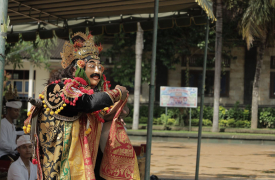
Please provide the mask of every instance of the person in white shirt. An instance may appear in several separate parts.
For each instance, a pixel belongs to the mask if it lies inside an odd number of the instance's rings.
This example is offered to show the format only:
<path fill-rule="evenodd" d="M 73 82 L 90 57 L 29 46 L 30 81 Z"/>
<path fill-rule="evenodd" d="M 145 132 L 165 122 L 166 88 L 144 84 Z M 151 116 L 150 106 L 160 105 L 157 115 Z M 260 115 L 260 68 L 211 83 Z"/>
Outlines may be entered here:
<path fill-rule="evenodd" d="M 8 179 L 6 180 L 36 180 L 37 178 L 37 165 L 35 165 L 30 162 L 30 158 L 32 157 L 33 150 L 33 146 L 30 140 L 30 136 L 28 135 L 23 135 L 19 137 L 17 141 L 17 150 L 20 154 L 20 157 L 16 161 L 12 163 L 8 171 Z"/>
<path fill-rule="evenodd" d="M 18 118 L 20 114 L 20 109 L 22 105 L 23 104 L 19 101 L 11 101 L 6 103 L 7 112 L 6 117 L 1 120 L 0 139 L 0 159 L 3 160 L 10 160 L 11 157 L 14 161 L 15 160 L 20 156 L 16 150 L 17 147 L 16 142 L 17 135 L 21 135 L 25 133 L 18 133 L 15 128 L 15 125 L 13 124 L 14 120 Z"/>

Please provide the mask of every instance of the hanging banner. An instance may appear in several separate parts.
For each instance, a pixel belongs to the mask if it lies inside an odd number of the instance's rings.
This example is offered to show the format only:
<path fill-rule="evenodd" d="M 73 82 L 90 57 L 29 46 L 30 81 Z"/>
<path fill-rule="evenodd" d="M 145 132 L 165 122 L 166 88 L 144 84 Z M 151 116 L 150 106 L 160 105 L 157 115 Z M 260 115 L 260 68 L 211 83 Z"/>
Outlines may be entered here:
<path fill-rule="evenodd" d="M 195 87 L 175 87 L 161 86 L 160 89 L 160 106 L 165 107 L 181 107 L 196 108 L 197 106 L 197 100 L 198 94 L 197 96 L 198 89 Z"/>

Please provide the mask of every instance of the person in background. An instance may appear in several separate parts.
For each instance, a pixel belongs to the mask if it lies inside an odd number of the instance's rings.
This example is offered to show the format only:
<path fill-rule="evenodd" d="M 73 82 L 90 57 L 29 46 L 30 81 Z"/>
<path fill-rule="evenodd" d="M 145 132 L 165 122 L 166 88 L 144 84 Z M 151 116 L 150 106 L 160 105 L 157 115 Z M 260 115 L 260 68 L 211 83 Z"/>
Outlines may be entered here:
<path fill-rule="evenodd" d="M 37 178 L 37 165 L 35 165 L 30 162 L 30 158 L 32 157 L 33 150 L 33 146 L 30 140 L 30 136 L 28 135 L 23 135 L 19 137 L 17 141 L 17 151 L 19 152 L 20 156 L 16 161 L 12 163 L 8 171 L 8 180 L 36 180 Z"/>
<path fill-rule="evenodd" d="M 19 156 L 18 152 L 16 150 L 17 147 L 16 142 L 17 135 L 22 135 L 24 134 L 23 130 L 22 132 L 17 132 L 15 128 L 14 121 L 14 120 L 18 118 L 20 114 L 20 109 L 22 105 L 23 104 L 19 101 L 11 101 L 6 103 L 6 108 L 7 112 L 6 117 L 1 120 L 0 139 L 0 159 L 3 160 L 11 160 L 11 158 L 16 161 Z"/>

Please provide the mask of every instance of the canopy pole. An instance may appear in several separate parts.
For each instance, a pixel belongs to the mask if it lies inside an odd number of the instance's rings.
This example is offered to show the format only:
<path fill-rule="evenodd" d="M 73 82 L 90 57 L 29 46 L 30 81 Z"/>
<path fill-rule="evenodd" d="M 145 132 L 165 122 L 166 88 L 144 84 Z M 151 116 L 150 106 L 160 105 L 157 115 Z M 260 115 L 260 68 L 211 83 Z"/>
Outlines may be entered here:
<path fill-rule="evenodd" d="M 30 64 L 29 75 L 28 91 L 28 95 L 29 99 L 31 97 L 33 97 L 33 86 L 34 72 L 34 66 L 31 62 Z M 32 106 L 30 102 L 28 102 L 28 106 L 27 108 L 29 112 L 31 108 L 31 106 Z"/>
<path fill-rule="evenodd" d="M 145 176 L 145 180 L 149 180 L 150 178 L 150 166 L 151 154 L 152 134 L 153 114 L 154 107 L 155 89 L 155 77 L 156 57 L 156 52 L 157 40 L 158 20 L 159 0 L 155 0 L 154 8 L 155 6 L 154 13 L 154 22 L 153 39 L 152 50 L 151 69 L 151 76 L 150 85 L 149 104 L 149 110 L 147 126 L 147 138 L 146 153 L 146 157 Z"/>
<path fill-rule="evenodd" d="M 207 54 L 208 44 L 209 26 L 209 20 L 207 16 L 206 32 L 205 41 L 204 59 L 203 68 L 203 74 L 202 81 L 201 92 L 200 109 L 199 127 L 198 135 L 197 152 L 196 163 L 196 167 L 195 180 L 198 180 L 199 178 L 199 171 L 200 153 L 201 143 L 202 125 L 203 114 L 204 96 L 205 86 L 206 68 Z"/>
<path fill-rule="evenodd" d="M 3 84 L 4 82 L 4 77 L 5 59 L 5 43 L 6 39 L 4 37 L 6 36 L 5 32 L 1 32 L 1 29 L 0 32 L 0 117 L 1 119 L 2 111 L 3 96 L 4 90 Z M 2 25 L 4 21 L 7 23 L 7 14 L 8 4 L 8 0 L 0 0 L 0 21 Z"/>

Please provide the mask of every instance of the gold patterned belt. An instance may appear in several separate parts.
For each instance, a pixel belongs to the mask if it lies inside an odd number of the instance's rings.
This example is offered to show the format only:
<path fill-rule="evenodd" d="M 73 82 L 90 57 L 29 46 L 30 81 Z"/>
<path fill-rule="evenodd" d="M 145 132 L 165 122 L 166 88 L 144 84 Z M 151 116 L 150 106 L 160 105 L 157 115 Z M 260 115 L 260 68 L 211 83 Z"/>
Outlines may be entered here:
<path fill-rule="evenodd" d="M 64 116 L 59 114 L 55 114 L 53 115 L 56 119 L 65 121 L 69 121 L 70 122 L 78 120 L 83 113 L 81 112 L 79 112 L 76 116 L 70 117 Z"/>

